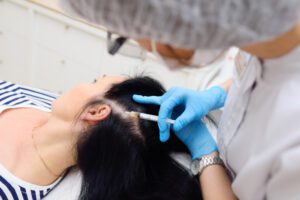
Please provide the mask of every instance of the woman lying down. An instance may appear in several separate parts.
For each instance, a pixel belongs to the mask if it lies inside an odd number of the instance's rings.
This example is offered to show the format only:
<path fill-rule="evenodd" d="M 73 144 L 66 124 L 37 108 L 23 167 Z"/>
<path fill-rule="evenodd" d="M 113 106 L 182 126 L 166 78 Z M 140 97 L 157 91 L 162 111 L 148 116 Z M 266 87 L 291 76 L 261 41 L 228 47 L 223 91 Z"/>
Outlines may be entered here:
<path fill-rule="evenodd" d="M 169 142 L 164 143 L 160 142 L 158 132 L 157 123 L 135 119 L 126 115 L 124 111 L 138 111 L 157 115 L 159 106 L 138 104 L 132 101 L 132 94 L 151 95 L 161 96 L 165 91 L 157 81 L 147 77 L 130 78 L 105 76 L 99 79 L 94 83 L 80 84 L 59 98 L 54 94 L 40 90 L 17 85 L 4 81 L 0 82 L 0 99 L 1 103 L 0 112 L 0 170 L 0 199 L 6 200 L 29 199 L 37 200 L 42 199 L 59 183 L 71 168 L 76 167 L 82 172 L 83 178 L 80 199 L 87 200 L 136 200 L 140 199 L 181 200 L 198 200 L 202 199 L 198 178 L 193 176 L 170 157 L 170 152 L 189 152 L 186 148 L 173 133 Z"/>

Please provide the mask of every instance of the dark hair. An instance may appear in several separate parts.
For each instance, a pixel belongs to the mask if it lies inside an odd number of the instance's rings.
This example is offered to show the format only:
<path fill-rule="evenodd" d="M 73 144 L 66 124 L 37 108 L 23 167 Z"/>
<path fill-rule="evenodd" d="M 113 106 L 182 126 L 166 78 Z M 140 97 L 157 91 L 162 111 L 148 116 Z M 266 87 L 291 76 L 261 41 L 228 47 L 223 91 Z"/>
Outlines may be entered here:
<path fill-rule="evenodd" d="M 175 161 L 170 156 L 170 152 L 188 152 L 185 146 L 172 133 L 169 141 L 165 143 L 159 142 L 159 131 L 156 123 L 144 120 L 126 119 L 112 109 L 110 116 L 100 123 L 90 129 L 88 134 L 83 134 L 78 143 L 77 152 L 78 152 L 77 159 L 78 166 L 83 175 L 83 180 L 80 198 L 86 200 L 156 200 L 198 200 L 202 198 L 199 184 L 197 178 L 192 176 Z M 105 99 L 115 102 L 128 111 L 138 111 L 158 115 L 159 106 L 154 105 L 144 105 L 136 103 L 132 100 L 132 94 L 148 95 L 162 95 L 165 91 L 159 83 L 151 78 L 147 77 L 139 77 L 129 79 L 123 82 L 113 85 L 104 96 Z"/>

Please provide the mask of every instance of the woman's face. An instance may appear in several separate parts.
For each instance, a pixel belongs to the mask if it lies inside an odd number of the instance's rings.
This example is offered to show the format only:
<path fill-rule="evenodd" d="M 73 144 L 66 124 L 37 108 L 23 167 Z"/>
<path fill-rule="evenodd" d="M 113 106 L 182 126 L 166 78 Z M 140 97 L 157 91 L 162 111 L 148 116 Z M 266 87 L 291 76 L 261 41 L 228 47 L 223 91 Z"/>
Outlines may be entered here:
<path fill-rule="evenodd" d="M 66 121 L 73 121 L 82 110 L 87 103 L 94 99 L 98 97 L 103 97 L 104 93 L 113 85 L 124 81 L 128 78 L 124 76 L 103 76 L 92 83 L 81 83 L 76 86 L 53 102 L 52 107 L 52 114 Z"/>

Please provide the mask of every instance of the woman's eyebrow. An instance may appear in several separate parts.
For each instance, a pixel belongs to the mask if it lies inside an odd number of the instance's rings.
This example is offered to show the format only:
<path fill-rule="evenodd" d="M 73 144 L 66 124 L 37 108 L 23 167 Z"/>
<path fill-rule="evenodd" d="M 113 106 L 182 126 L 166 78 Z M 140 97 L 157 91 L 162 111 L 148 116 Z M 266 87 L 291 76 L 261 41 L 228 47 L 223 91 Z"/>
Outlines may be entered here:
<path fill-rule="evenodd" d="M 104 74 L 103 75 L 96 78 L 95 77 L 93 83 L 95 83 L 101 78 L 103 78 L 107 76 L 108 75 Z"/>

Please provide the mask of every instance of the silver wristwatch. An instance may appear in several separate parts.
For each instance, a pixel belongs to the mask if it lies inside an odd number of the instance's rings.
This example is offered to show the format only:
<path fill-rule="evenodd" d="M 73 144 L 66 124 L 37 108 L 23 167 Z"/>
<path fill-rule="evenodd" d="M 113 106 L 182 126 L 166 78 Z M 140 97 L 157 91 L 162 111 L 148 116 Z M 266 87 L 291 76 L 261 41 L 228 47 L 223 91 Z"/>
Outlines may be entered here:
<path fill-rule="evenodd" d="M 193 160 L 191 164 L 190 169 L 193 175 L 197 175 L 198 174 L 200 175 L 205 168 L 212 165 L 220 165 L 224 166 L 224 162 L 222 160 L 218 155 L 213 155 L 215 156 L 203 156 L 203 157 L 199 159 Z"/>

